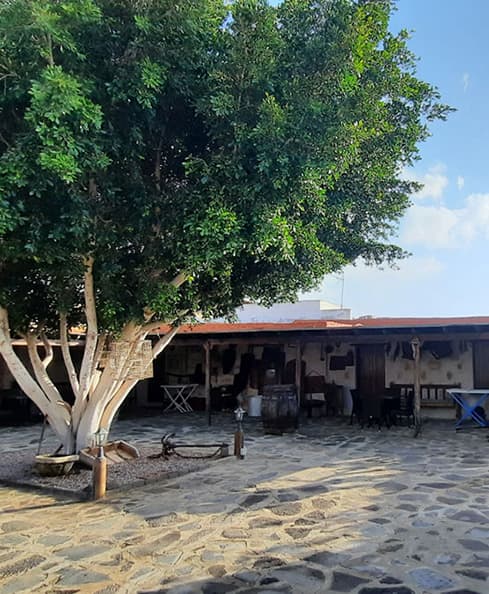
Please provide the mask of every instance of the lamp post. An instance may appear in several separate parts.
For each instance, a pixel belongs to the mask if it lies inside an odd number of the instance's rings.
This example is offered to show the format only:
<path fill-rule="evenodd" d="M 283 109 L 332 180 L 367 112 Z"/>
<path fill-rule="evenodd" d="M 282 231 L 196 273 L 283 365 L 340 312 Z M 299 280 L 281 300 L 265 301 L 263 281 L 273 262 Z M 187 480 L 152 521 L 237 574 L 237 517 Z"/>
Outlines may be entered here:
<path fill-rule="evenodd" d="M 239 459 L 244 459 L 245 452 L 244 443 L 244 435 L 242 427 L 242 422 L 244 415 L 245 411 L 240 404 L 234 412 L 237 424 L 237 428 L 234 437 L 234 455 Z"/>
<path fill-rule="evenodd" d="M 94 445 L 98 448 L 97 455 L 94 460 L 93 467 L 93 499 L 97 500 L 105 496 L 107 480 L 107 460 L 105 456 L 103 447 L 106 442 L 108 435 L 108 431 L 105 429 L 99 429 L 93 436 Z"/>

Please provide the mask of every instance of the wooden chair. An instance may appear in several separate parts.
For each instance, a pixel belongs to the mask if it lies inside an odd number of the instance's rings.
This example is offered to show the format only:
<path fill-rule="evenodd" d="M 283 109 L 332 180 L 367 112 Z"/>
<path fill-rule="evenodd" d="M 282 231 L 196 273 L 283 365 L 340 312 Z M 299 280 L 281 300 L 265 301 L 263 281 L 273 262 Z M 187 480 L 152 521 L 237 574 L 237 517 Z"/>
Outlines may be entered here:
<path fill-rule="evenodd" d="M 342 407 L 342 386 L 337 384 L 326 384 L 325 390 L 326 404 L 326 413 L 327 417 L 330 413 L 333 416 L 337 415 Z"/>
<path fill-rule="evenodd" d="M 307 414 L 308 418 L 312 418 L 312 409 L 324 409 L 325 414 L 327 414 L 327 407 L 326 384 L 324 376 L 306 376 L 304 379 L 304 403 L 307 410 Z"/>

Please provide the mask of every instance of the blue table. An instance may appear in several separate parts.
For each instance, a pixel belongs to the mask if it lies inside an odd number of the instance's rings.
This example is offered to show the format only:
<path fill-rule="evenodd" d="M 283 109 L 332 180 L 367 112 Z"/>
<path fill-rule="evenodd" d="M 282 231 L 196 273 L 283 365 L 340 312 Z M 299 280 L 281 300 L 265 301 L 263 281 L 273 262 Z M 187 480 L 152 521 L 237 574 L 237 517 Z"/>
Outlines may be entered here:
<path fill-rule="evenodd" d="M 471 420 L 479 427 L 489 427 L 489 421 L 486 419 L 485 414 L 481 414 L 481 409 L 484 410 L 484 403 L 489 396 L 489 389 L 482 389 L 465 390 L 453 388 L 446 391 L 461 408 L 463 414 L 456 424 L 455 429 L 461 429 L 464 421 Z"/>

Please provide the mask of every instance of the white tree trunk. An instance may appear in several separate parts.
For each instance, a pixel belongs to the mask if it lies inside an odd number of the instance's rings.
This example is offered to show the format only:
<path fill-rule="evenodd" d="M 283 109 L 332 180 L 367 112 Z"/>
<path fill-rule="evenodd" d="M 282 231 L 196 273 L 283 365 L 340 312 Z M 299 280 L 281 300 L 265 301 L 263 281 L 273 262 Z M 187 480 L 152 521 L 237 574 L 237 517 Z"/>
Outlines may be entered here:
<path fill-rule="evenodd" d="M 37 351 L 35 337 L 28 337 L 28 345 L 34 370 L 34 378 L 20 360 L 11 345 L 10 336 L 5 336 L 3 327 L 0 322 L 0 352 L 12 374 L 22 390 L 39 408 L 60 440 L 66 453 L 73 453 L 92 444 L 94 434 L 101 428 L 110 431 L 114 417 L 128 395 L 138 383 L 139 379 L 123 379 L 114 376 L 112 369 L 108 366 L 100 373 L 102 377 L 83 411 L 77 427 L 74 426 L 73 411 L 60 395 L 44 369 Z M 174 327 L 153 346 L 153 359 L 160 355 L 178 331 L 178 327 Z M 132 342 L 135 348 L 140 340 L 144 340 L 144 336 L 140 336 Z M 130 366 L 131 360 L 129 356 L 125 366 L 127 370 Z"/>
<path fill-rule="evenodd" d="M 7 310 L 0 306 L 0 351 L 10 372 L 22 390 L 37 406 L 61 441 L 66 453 L 73 453 L 92 444 L 93 434 L 102 428 L 109 431 L 115 415 L 127 396 L 139 380 L 127 376 L 139 344 L 146 338 L 147 334 L 158 326 L 158 322 L 151 322 L 154 313 L 145 309 L 146 324 L 142 326 L 132 322 L 126 323 L 117 342 L 130 347 L 115 367 L 108 364 L 101 370 L 99 364 L 107 336 L 98 333 L 93 276 L 93 258 L 87 256 L 84 260 L 86 268 L 84 276 L 85 307 L 87 329 L 84 352 L 79 376 L 72 361 L 67 333 L 67 319 L 65 314 L 60 314 L 60 344 L 66 370 L 75 399 L 73 408 L 65 402 L 49 376 L 47 368 L 53 357 L 52 347 L 44 334 L 40 334 L 46 355 L 42 360 L 38 351 L 38 335 L 29 332 L 25 337 L 33 370 L 32 375 L 16 354 L 12 345 Z M 178 325 L 172 329 L 155 344 L 152 350 L 153 360 L 164 350 L 178 330 Z M 182 272 L 170 283 L 177 287 L 186 281 L 186 275 Z"/>
<path fill-rule="evenodd" d="M 98 337 L 95 295 L 93 277 L 93 257 L 88 257 L 84 259 L 85 268 L 84 281 L 85 315 L 87 322 L 87 330 L 85 340 L 85 347 L 79 376 L 78 389 L 75 393 L 75 402 L 73 408 L 73 423 L 74 431 L 77 431 L 78 426 L 87 402 L 93 375 L 94 359 L 97 349 Z"/>
<path fill-rule="evenodd" d="M 127 396 L 137 384 L 139 380 L 126 380 L 119 388 L 112 398 L 107 404 L 100 419 L 100 426 L 105 429 L 109 429 L 117 412 Z M 169 344 L 178 331 L 178 327 L 174 327 L 154 345 L 152 352 L 153 356 L 153 360 L 157 358 Z"/>
<path fill-rule="evenodd" d="M 47 419 L 53 429 L 60 439 L 66 451 L 68 451 L 72 448 L 73 440 L 71 425 L 71 417 L 70 412 L 63 403 L 58 400 L 50 399 L 29 372 L 15 352 L 12 346 L 9 327 L 7 310 L 0 306 L 0 352 L 10 372 L 22 390 L 36 405 Z"/>
<path fill-rule="evenodd" d="M 77 451 L 85 447 L 90 446 L 94 435 L 100 428 L 110 432 L 112 423 L 117 412 L 131 391 L 137 384 L 140 379 L 133 379 L 120 375 L 108 365 L 103 371 L 96 387 L 84 411 L 76 431 L 76 447 Z M 128 356 L 124 363 L 125 372 L 126 376 L 134 357 L 137 346 L 147 337 L 145 329 L 133 324 L 127 324 L 122 333 L 120 340 L 124 342 L 130 342 L 131 346 Z M 175 326 L 157 341 L 152 350 L 152 356 L 153 360 L 163 352 L 178 331 L 178 326 Z"/>
<path fill-rule="evenodd" d="M 73 393 L 76 397 L 79 391 L 79 383 L 75 368 L 72 360 L 68 342 L 67 329 L 67 317 L 65 313 L 60 313 L 60 339 L 61 349 L 65 366 L 68 376 Z"/>

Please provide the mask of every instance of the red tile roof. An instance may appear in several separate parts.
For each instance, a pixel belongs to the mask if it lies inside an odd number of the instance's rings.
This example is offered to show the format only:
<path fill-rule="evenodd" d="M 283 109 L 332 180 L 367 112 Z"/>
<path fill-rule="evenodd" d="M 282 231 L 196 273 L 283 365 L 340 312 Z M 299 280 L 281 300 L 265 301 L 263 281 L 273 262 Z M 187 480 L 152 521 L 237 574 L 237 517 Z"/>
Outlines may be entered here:
<path fill-rule="evenodd" d="M 182 326 L 178 333 L 190 334 L 252 333 L 265 332 L 312 330 L 326 330 L 365 329 L 439 327 L 444 327 L 466 325 L 489 325 L 489 316 L 476 317 L 432 318 L 360 318 L 348 320 L 296 320 L 289 322 L 260 322 L 234 323 L 212 322 L 200 324 Z M 157 330 L 162 333 L 166 332 L 170 327 L 162 326 Z"/>

